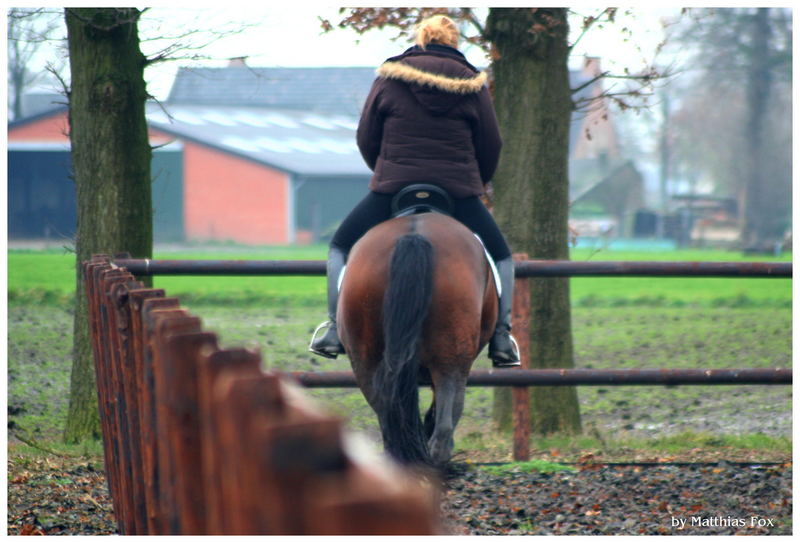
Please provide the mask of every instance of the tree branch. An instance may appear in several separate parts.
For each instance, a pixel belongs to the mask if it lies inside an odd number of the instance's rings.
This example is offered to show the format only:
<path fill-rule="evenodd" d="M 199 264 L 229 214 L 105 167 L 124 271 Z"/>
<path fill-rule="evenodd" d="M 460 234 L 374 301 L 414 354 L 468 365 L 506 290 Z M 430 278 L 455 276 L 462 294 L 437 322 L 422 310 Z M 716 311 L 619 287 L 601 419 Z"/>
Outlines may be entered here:
<path fill-rule="evenodd" d="M 571 90 L 572 95 L 595 83 L 601 79 L 608 76 L 609 72 L 606 71 L 601 73 L 575 88 Z"/>
<path fill-rule="evenodd" d="M 574 48 L 593 26 L 599 22 L 612 21 L 617 10 L 617 8 L 605 8 L 596 16 L 588 16 L 584 17 L 584 24 L 581 33 L 569 47 L 570 51 Z M 607 15 L 605 21 L 602 19 L 603 15 Z"/>
<path fill-rule="evenodd" d="M 463 8 L 462 11 L 464 16 L 464 20 L 471 24 L 478 32 L 480 36 L 485 36 L 485 30 L 471 8 Z"/>

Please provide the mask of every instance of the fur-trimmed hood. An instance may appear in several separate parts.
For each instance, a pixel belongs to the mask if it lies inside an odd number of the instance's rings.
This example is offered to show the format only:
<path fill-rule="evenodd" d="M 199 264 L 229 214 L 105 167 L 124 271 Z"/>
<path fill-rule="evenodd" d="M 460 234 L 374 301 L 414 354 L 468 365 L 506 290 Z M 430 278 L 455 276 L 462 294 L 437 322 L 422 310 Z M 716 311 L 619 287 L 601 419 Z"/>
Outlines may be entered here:
<path fill-rule="evenodd" d="M 487 77 L 486 72 L 480 72 L 470 78 L 458 78 L 436 73 L 427 72 L 404 62 L 394 61 L 387 61 L 377 69 L 377 75 L 382 78 L 398 80 L 423 86 L 435 88 L 449 93 L 460 94 L 478 93 L 486 83 Z"/>
<path fill-rule="evenodd" d="M 486 72 L 481 72 L 471 65 L 457 49 L 432 43 L 425 49 L 413 46 L 401 55 L 389 59 L 376 70 L 378 78 L 406 83 L 416 99 L 433 113 L 439 115 L 448 111 L 467 96 L 479 94 L 487 82 Z"/>
<path fill-rule="evenodd" d="M 482 194 L 486 183 L 492 178 L 498 163 L 502 141 L 485 75 L 469 63 L 457 49 L 430 43 L 426 48 L 412 47 L 400 55 L 390 58 L 378 68 L 378 74 L 365 100 L 357 131 L 357 144 L 366 164 L 374 172 L 369 185 L 371 192 L 393 194 L 412 183 L 432 182 L 449 192 L 455 198 L 465 198 Z"/>

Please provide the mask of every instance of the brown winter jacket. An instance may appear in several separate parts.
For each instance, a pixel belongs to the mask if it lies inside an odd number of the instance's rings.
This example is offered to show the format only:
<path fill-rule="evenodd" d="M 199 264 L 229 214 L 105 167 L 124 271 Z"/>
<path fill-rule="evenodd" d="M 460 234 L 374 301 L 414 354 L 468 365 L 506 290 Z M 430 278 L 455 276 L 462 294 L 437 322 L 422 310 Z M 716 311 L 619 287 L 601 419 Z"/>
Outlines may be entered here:
<path fill-rule="evenodd" d="M 486 75 L 470 65 L 457 49 L 430 43 L 425 50 L 415 46 L 398 56 L 390 58 L 377 69 L 378 75 L 366 100 L 357 132 L 357 142 L 364 160 L 374 172 L 369 185 L 370 190 L 380 193 L 395 193 L 409 184 L 426 182 L 439 185 L 456 198 L 481 195 L 496 169 L 502 144 L 496 117 L 486 83 Z"/>

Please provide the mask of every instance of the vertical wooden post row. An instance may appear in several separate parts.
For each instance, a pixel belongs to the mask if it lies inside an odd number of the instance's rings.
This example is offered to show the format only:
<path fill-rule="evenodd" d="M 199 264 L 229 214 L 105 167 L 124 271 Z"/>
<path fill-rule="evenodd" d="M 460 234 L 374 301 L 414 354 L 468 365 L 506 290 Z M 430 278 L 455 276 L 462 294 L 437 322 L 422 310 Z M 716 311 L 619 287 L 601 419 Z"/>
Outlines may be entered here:
<path fill-rule="evenodd" d="M 349 448 L 342 421 L 324 413 L 287 377 L 262 371 L 260 354 L 242 349 L 219 350 L 216 334 L 203 331 L 200 320 L 159 289 L 146 289 L 126 271 L 111 264 L 108 257 L 100 254 L 84 265 L 107 478 L 120 534 L 130 535 L 271 534 L 298 535 L 423 535 L 439 533 L 433 488 L 410 477 L 407 473 L 375 456 L 362 457 Z"/>

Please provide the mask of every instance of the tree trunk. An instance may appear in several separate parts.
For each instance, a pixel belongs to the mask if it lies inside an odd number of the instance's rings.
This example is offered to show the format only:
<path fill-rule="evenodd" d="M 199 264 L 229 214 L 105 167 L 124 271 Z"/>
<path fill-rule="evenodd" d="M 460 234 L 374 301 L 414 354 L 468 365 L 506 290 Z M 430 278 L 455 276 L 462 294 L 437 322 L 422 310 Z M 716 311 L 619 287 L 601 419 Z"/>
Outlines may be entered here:
<path fill-rule="evenodd" d="M 747 177 L 744 189 L 744 221 L 742 235 L 742 248 L 763 250 L 770 244 L 779 240 L 782 232 L 776 231 L 772 223 L 777 218 L 767 197 L 770 180 L 764 178 L 766 169 L 765 156 L 765 140 L 764 127 L 767 123 L 767 113 L 771 88 L 771 68 L 769 58 L 769 45 L 771 29 L 769 19 L 769 8 L 758 8 L 750 21 L 750 46 L 746 78 L 747 120 L 745 124 L 745 137 L 747 153 L 746 164 Z"/>
<path fill-rule="evenodd" d="M 496 217 L 514 252 L 526 252 L 534 259 L 568 259 L 568 174 L 569 128 L 573 107 L 568 77 L 567 9 L 491 8 L 487 22 L 486 36 L 494 45 L 495 53 L 492 65 L 494 80 L 494 101 L 504 142 L 500 164 L 493 183 Z M 568 278 L 530 279 L 531 298 L 530 359 L 532 368 L 574 368 Z M 576 433 L 582 431 L 575 387 L 531 387 L 531 421 L 533 431 L 540 434 L 556 432 Z M 495 420 L 502 426 L 510 421 L 510 393 L 496 393 Z"/>
<path fill-rule="evenodd" d="M 76 237 L 76 301 L 73 356 L 69 410 L 64 436 L 66 441 L 73 442 L 100 435 L 94 372 L 81 264 L 93 254 L 128 252 L 136 258 L 152 258 L 151 156 L 145 116 L 146 90 L 143 75 L 146 60 L 139 48 L 137 23 L 140 11 L 130 8 L 66 8 L 65 15 L 67 24 L 71 79 L 69 119 L 72 161 L 76 188 L 78 213 Z"/>

